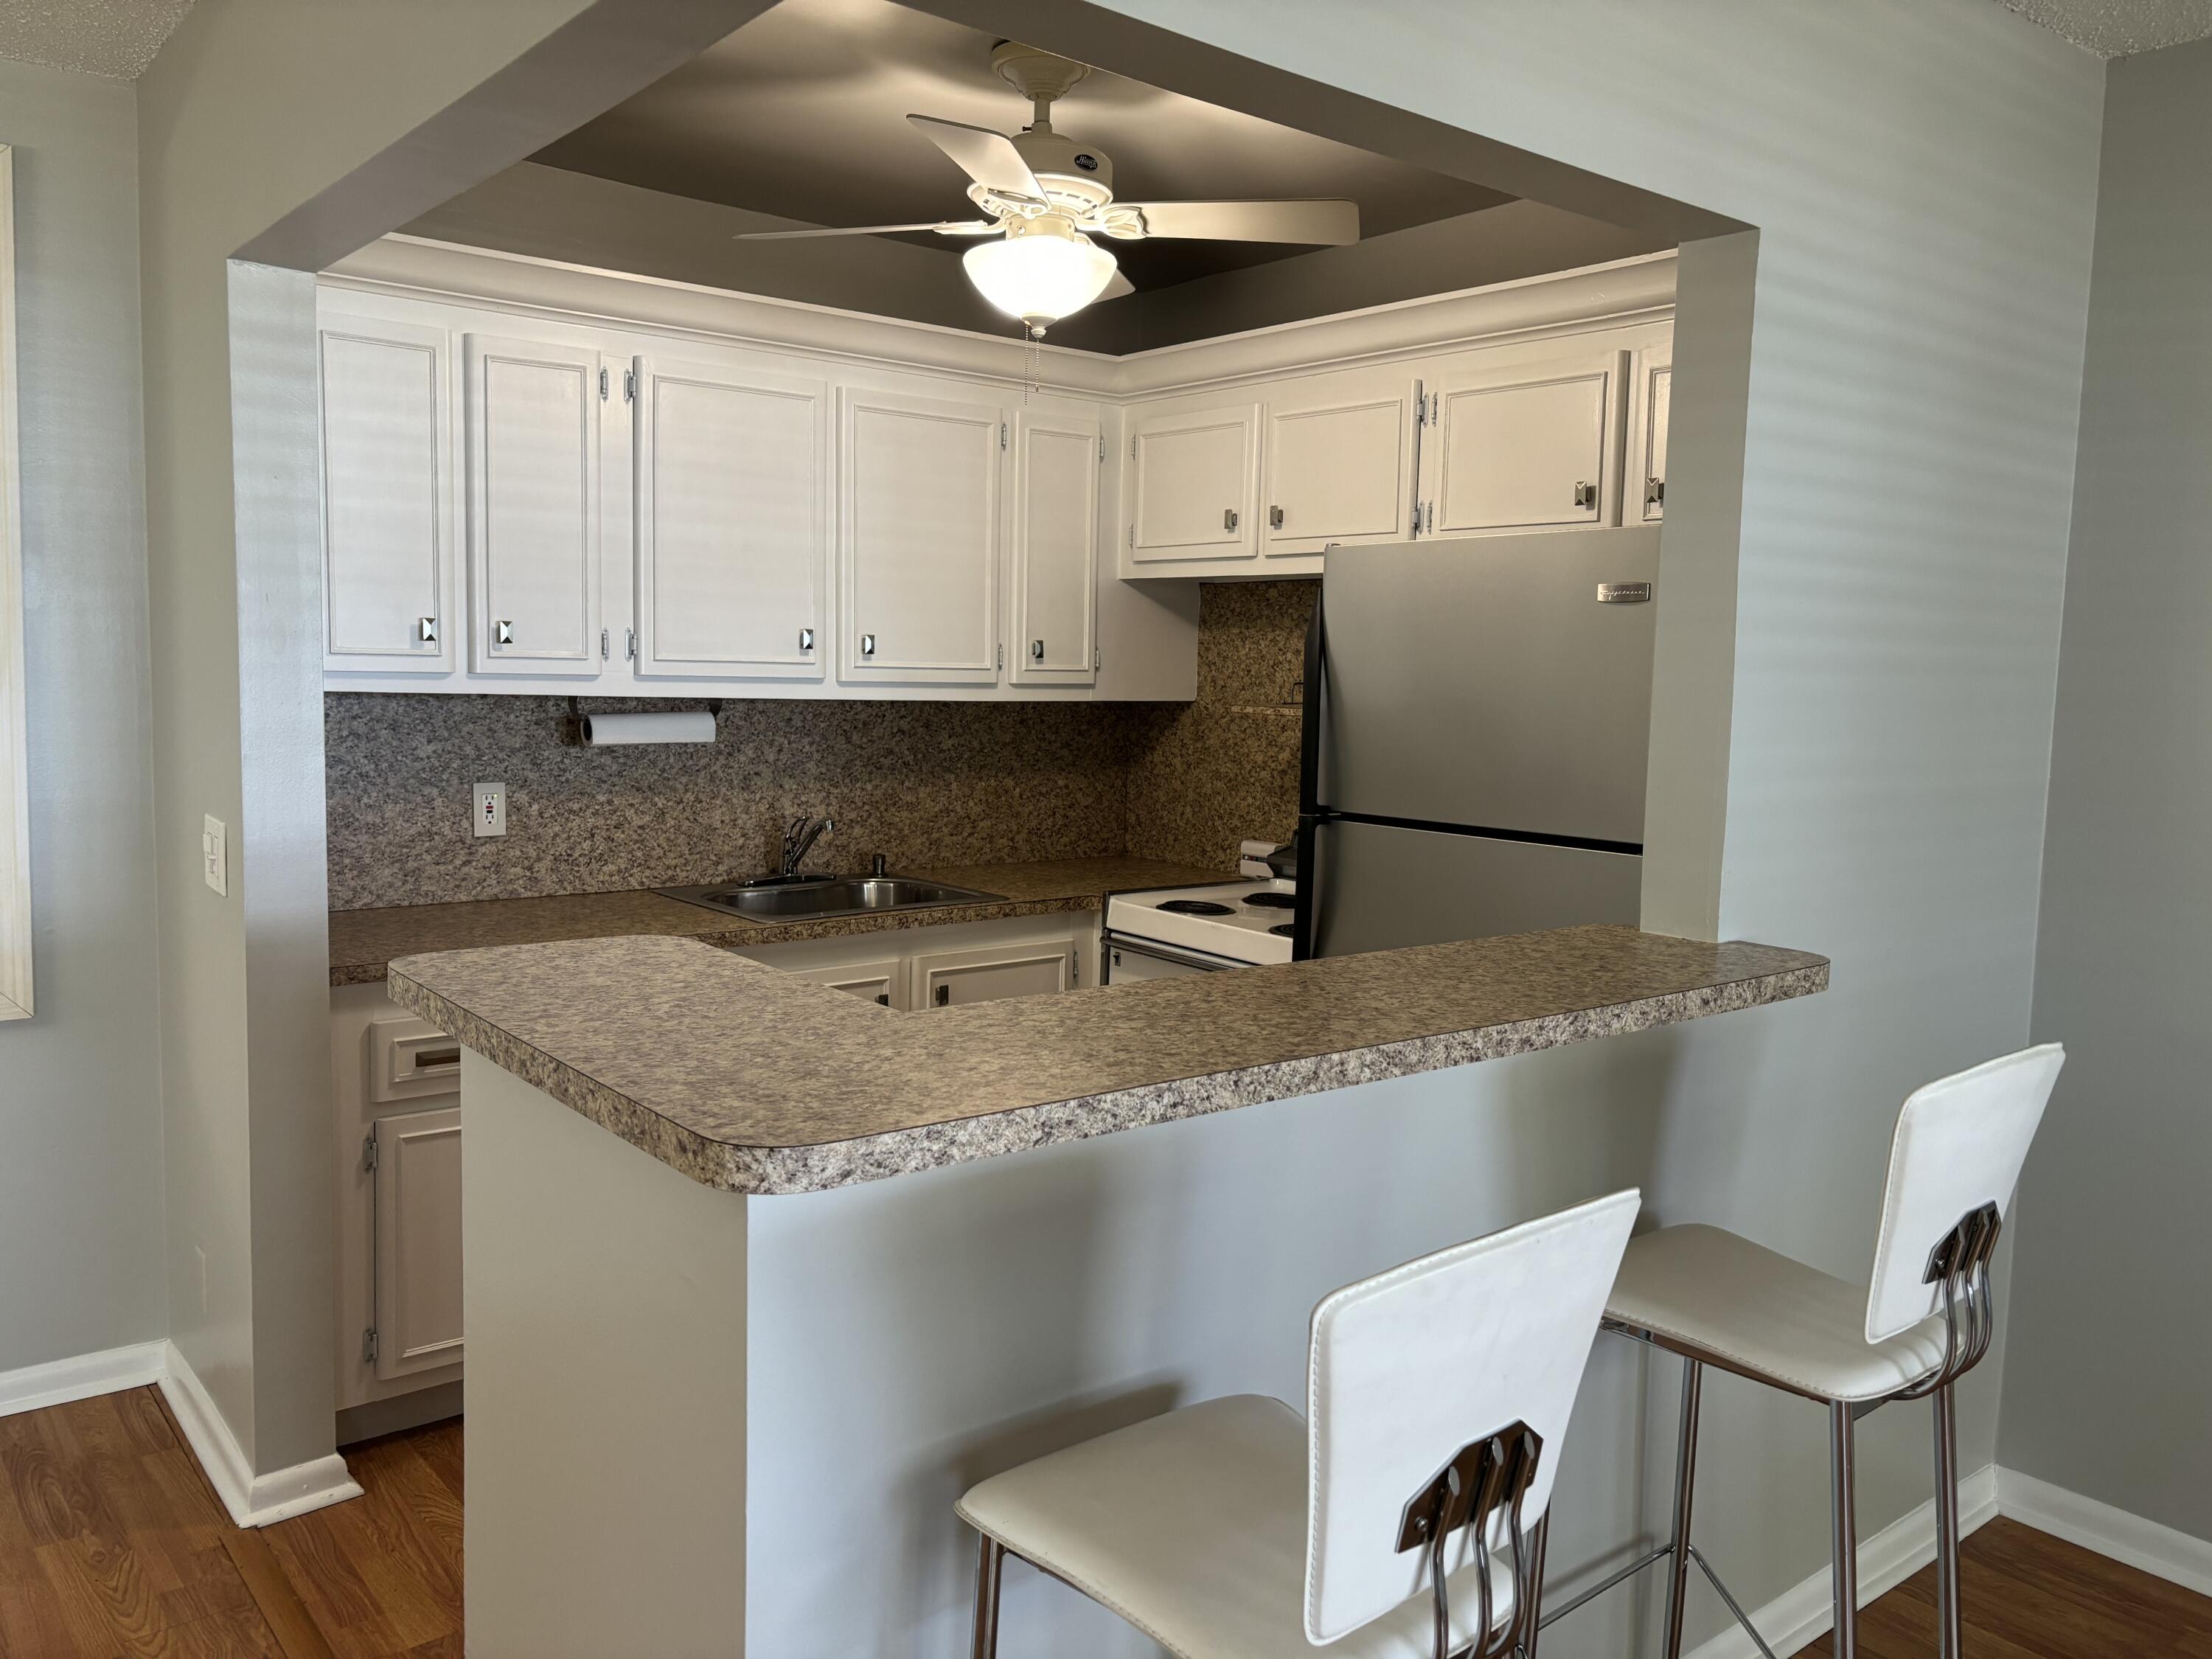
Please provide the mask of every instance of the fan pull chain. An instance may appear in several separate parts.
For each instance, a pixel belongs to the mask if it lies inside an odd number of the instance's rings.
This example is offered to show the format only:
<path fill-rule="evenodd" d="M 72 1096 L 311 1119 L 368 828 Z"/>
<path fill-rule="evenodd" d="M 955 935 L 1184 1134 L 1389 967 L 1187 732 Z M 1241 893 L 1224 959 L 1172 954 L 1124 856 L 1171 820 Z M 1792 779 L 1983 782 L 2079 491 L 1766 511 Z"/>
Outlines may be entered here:
<path fill-rule="evenodd" d="M 1024 380 L 1023 395 L 1024 402 L 1026 405 L 1038 388 L 1041 330 L 1025 329 Z"/>

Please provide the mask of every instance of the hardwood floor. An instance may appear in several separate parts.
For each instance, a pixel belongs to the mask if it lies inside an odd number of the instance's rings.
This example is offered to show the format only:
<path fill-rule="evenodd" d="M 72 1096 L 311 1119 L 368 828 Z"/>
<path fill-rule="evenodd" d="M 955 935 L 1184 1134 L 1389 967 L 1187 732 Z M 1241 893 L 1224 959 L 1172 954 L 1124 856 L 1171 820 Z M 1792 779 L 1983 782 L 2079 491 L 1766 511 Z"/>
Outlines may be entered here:
<path fill-rule="evenodd" d="M 0 1419 L 0 1659 L 461 1659 L 463 1435 L 459 1419 L 346 1449 L 365 1497 L 254 1532 L 233 1528 L 155 1389 L 142 1389 Z M 2212 1600 L 2001 1518 L 1968 1539 L 1962 1560 L 1966 1659 L 2212 1659 Z M 1861 1659 L 1931 1659 L 1936 1651 L 1932 1568 L 1888 1593 L 1861 1614 Z M 1826 1637 L 1802 1650 L 1806 1658 L 1831 1653 Z"/>
<path fill-rule="evenodd" d="M 0 1659 L 460 1659 L 462 1438 L 458 1420 L 347 1449 L 365 1498 L 256 1531 L 234 1528 L 156 1390 L 149 1387 L 0 1419 Z"/>

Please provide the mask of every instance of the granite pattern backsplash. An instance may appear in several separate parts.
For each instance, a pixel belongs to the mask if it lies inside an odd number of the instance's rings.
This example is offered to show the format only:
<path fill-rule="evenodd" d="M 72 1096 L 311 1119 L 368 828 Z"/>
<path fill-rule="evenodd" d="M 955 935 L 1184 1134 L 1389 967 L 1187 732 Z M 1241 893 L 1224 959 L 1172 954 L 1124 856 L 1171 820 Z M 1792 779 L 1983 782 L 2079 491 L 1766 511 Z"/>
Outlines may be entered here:
<path fill-rule="evenodd" d="M 1129 772 L 1127 852 L 1201 866 L 1232 866 L 1243 838 L 1288 841 L 1297 828 L 1304 637 L 1321 584 L 1315 580 L 1208 584 L 1202 587 L 1196 698 L 1192 703 L 1146 707 L 1146 732 L 1133 747 Z"/>
<path fill-rule="evenodd" d="M 856 869 L 881 852 L 895 867 L 1135 854 L 1228 871 L 1243 836 L 1287 839 L 1295 823 L 1303 633 L 1316 582 L 1207 585 L 1203 593 L 1196 702 L 1177 705 L 734 700 L 721 704 L 715 744 L 581 748 L 566 697 L 332 693 L 325 696 L 330 904 L 336 909 L 603 891 L 717 881 L 773 867 L 783 825 L 801 813 L 834 817 L 838 828 L 817 844 L 809 867 Z M 474 839 L 468 813 L 473 785 L 495 780 L 507 787 L 507 836 Z M 699 708 L 699 700 L 587 700 L 591 711 Z"/>

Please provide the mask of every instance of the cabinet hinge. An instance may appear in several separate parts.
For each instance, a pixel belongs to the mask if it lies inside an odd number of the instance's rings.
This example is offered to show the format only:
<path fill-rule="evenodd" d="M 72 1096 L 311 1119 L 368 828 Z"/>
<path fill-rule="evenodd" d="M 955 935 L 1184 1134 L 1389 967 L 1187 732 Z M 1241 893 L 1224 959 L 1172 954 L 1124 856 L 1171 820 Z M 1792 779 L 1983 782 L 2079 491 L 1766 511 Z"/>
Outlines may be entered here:
<path fill-rule="evenodd" d="M 635 629 L 632 628 L 626 630 L 626 659 L 635 661 L 637 654 Z"/>
<path fill-rule="evenodd" d="M 364 1329 L 362 1347 L 362 1358 L 364 1364 L 374 1364 L 379 1358 L 380 1346 L 379 1333 L 374 1326 Z"/>
<path fill-rule="evenodd" d="M 1422 534 L 1424 527 L 1424 518 L 1422 504 L 1417 501 L 1413 505 L 1412 514 L 1412 536 L 1417 538 Z"/>
<path fill-rule="evenodd" d="M 366 1172 L 374 1172 L 379 1169 L 380 1158 L 380 1142 L 373 1131 L 364 1139 L 362 1158 L 362 1168 Z"/>
<path fill-rule="evenodd" d="M 1008 428 L 1006 422 L 1001 422 L 1000 431 L 1000 447 L 1003 452 L 1008 447 Z"/>
<path fill-rule="evenodd" d="M 1094 647 L 1094 672 L 1103 669 L 1103 648 Z"/>
<path fill-rule="evenodd" d="M 1003 671 L 1005 665 L 1004 644 L 1002 641 L 998 644 L 996 653 L 997 659 L 996 666 Z"/>
<path fill-rule="evenodd" d="M 606 628 L 601 630 L 600 653 L 603 660 L 609 659 L 611 648 L 610 632 Z"/>
<path fill-rule="evenodd" d="M 1137 456 L 1138 438 L 1133 433 L 1130 439 L 1129 450 L 1130 459 L 1133 461 Z"/>
<path fill-rule="evenodd" d="M 1133 551 L 1134 525 L 1133 521 L 1127 528 L 1127 547 Z"/>
<path fill-rule="evenodd" d="M 1106 446 L 1103 433 L 1098 441 L 1098 456 L 1099 461 L 1102 466 L 1106 458 Z"/>
<path fill-rule="evenodd" d="M 607 369 L 603 367 L 599 370 L 598 380 L 599 395 L 604 402 L 609 398 L 609 376 Z"/>
<path fill-rule="evenodd" d="M 625 370 L 623 377 L 625 402 L 634 402 L 636 396 L 636 377 L 634 370 Z"/>

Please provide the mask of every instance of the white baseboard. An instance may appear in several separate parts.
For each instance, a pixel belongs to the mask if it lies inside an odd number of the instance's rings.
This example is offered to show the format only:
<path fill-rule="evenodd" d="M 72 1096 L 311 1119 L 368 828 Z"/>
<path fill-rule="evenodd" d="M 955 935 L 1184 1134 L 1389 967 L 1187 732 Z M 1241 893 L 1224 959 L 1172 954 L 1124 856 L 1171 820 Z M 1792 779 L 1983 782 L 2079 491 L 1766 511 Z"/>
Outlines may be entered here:
<path fill-rule="evenodd" d="M 11 1415 L 155 1382 L 164 1373 L 166 1344 L 157 1341 L 125 1346 L 0 1373 L 0 1416 Z"/>
<path fill-rule="evenodd" d="M 1936 1553 L 1935 1510 L 1932 1498 L 1861 1543 L 1858 1554 L 1860 1603 L 1863 1607 L 1934 1560 Z M 1832 1573 L 1826 1565 L 1751 1613 L 1751 1619 L 1776 1655 L 1791 1655 L 1831 1628 L 1833 1622 Z M 1961 1534 L 1969 1534 L 1999 1513 L 2000 1473 L 1993 1463 L 1966 1477 L 1960 1485 Z M 1757 1648 L 1732 1620 L 1725 1630 L 1692 1651 L 1689 1659 L 1759 1659 Z M 1725 1575 L 1725 1562 L 1714 1565 Z"/>
<path fill-rule="evenodd" d="M 2197 1592 L 2212 1596 L 2212 1543 L 2011 1469 L 1999 1469 L 1997 1482 L 1999 1511 L 2028 1526 Z"/>
<path fill-rule="evenodd" d="M 337 1453 L 264 1474 L 253 1475 L 248 1459 L 184 1355 L 170 1342 L 159 1384 L 190 1444 L 234 1522 L 241 1528 L 258 1528 L 362 1494 Z"/>

